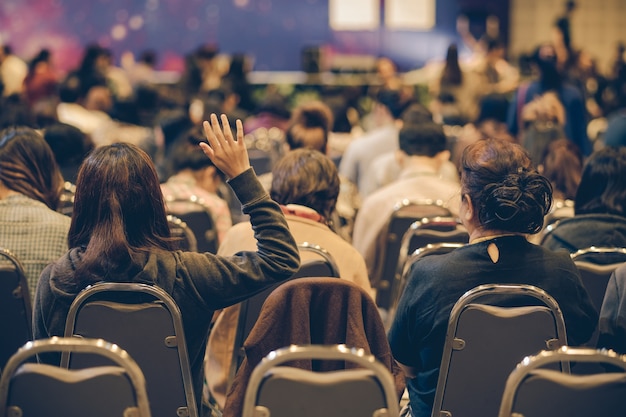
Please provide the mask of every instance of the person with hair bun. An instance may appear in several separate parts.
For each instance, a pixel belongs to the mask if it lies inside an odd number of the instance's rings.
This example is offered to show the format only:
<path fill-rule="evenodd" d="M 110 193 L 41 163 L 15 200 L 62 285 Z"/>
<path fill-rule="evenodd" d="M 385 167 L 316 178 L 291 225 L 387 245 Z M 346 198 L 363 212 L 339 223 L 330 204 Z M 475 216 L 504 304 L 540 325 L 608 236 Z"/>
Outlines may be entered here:
<path fill-rule="evenodd" d="M 460 218 L 470 234 L 470 244 L 444 255 L 434 255 L 423 258 L 414 264 L 388 336 L 394 357 L 406 373 L 411 412 L 414 417 L 430 417 L 432 409 L 449 317 L 454 304 L 467 291 L 481 284 L 529 284 L 543 289 L 557 301 L 563 313 L 567 330 L 568 344 L 576 346 L 587 341 L 595 329 L 598 316 L 581 281 L 578 271 L 567 253 L 551 251 L 528 242 L 527 235 L 539 232 L 543 224 L 543 218 L 552 205 L 552 189 L 548 180 L 535 171 L 525 150 L 519 145 L 503 140 L 485 139 L 469 145 L 464 151 L 461 161 L 461 179 L 462 197 L 460 207 Z M 522 300 L 509 299 L 506 305 L 520 305 Z"/>

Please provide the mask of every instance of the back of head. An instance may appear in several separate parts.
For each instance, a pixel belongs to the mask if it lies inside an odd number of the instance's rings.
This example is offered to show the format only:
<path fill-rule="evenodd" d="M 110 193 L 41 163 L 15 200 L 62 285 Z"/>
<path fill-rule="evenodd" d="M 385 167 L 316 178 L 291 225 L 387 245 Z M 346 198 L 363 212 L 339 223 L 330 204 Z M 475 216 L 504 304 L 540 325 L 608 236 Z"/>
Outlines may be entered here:
<path fill-rule="evenodd" d="M 377 93 L 376 97 L 376 101 L 388 110 L 391 115 L 394 119 L 400 119 L 403 113 L 412 102 L 412 101 L 404 97 L 400 91 L 396 89 L 387 88 L 383 88 Z"/>
<path fill-rule="evenodd" d="M 445 150 L 447 145 L 447 140 L 442 126 L 432 122 L 429 123 L 415 124 L 404 126 L 399 133 L 399 148 L 406 154 L 410 156 L 419 156 L 434 157 Z"/>
<path fill-rule="evenodd" d="M 163 198 L 156 170 L 149 156 L 137 146 L 125 143 L 117 143 L 97 148 L 84 160 L 79 171 L 76 186 L 75 202 L 68 240 L 70 247 L 87 247 L 80 270 L 87 276 L 103 277 L 128 267 L 133 252 L 157 249 L 169 249 L 169 232 Z"/>
<path fill-rule="evenodd" d="M 286 133 L 286 140 L 290 149 L 306 148 L 318 150 L 323 153 L 327 152 L 328 136 L 333 126 L 333 117 L 332 112 L 327 105 L 319 101 L 312 101 L 301 105 L 294 109 L 291 119 L 289 128 Z"/>
<path fill-rule="evenodd" d="M 419 103 L 413 103 L 408 106 L 403 112 L 401 116 L 401 120 L 404 126 L 409 125 L 433 122 L 433 117 L 432 113 L 426 107 Z"/>
<path fill-rule="evenodd" d="M 336 166 L 328 157 L 317 150 L 303 148 L 289 151 L 276 163 L 272 171 L 273 176 L 270 194 L 274 200 L 283 205 L 296 204 L 312 208 L 328 220 L 334 210 L 339 191 L 340 182 Z"/>
<path fill-rule="evenodd" d="M 463 78 L 462 72 L 460 67 L 457 44 L 451 43 L 447 50 L 445 63 L 440 80 L 440 84 L 443 86 L 449 85 L 453 86 L 457 86 L 462 84 Z"/>
<path fill-rule="evenodd" d="M 593 153 L 589 158 L 584 166 L 582 176 L 575 199 L 575 214 L 610 214 L 626 216 L 626 147 L 607 147 Z"/>
<path fill-rule="evenodd" d="M 84 158 L 88 152 L 92 150 L 93 146 L 91 139 L 80 130 L 74 126 L 63 123 L 55 123 L 44 130 L 44 138 L 54 153 L 57 163 L 61 166 L 72 164 L 79 164 Z"/>
<path fill-rule="evenodd" d="M 212 161 L 201 152 L 199 146 L 199 142 L 206 142 L 201 127 L 194 127 L 179 137 L 174 143 L 168 158 L 171 164 L 172 172 L 176 173 L 188 169 L 192 171 L 199 171 L 205 168 L 213 165 Z M 222 173 L 218 169 L 217 172 Z"/>
<path fill-rule="evenodd" d="M 541 164 L 542 174 L 550 181 L 554 189 L 554 196 L 559 198 L 573 200 L 575 197 L 581 178 L 583 163 L 582 153 L 575 143 L 567 139 L 559 139 L 550 143 L 546 149 Z"/>
<path fill-rule="evenodd" d="M 494 139 L 482 139 L 468 146 L 463 153 L 461 163 L 461 177 L 462 193 L 470 197 L 481 228 L 503 232 L 530 234 L 539 232 L 542 228 L 544 217 L 552 205 L 552 189 L 548 180 L 536 172 L 527 153 L 520 145 L 506 141 Z"/>
<path fill-rule="evenodd" d="M 63 179 L 53 154 L 50 148 L 42 136 L 35 130 L 25 127 L 12 127 L 0 131 L 0 182 L 10 189 L 42 202 L 53 210 L 57 208 L 63 185 Z"/>

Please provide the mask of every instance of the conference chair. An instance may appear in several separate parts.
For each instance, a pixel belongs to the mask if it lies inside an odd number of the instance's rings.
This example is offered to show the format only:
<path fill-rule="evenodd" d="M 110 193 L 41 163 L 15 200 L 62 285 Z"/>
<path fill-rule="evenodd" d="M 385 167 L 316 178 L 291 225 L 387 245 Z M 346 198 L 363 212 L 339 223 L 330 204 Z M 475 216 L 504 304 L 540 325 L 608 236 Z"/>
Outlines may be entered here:
<path fill-rule="evenodd" d="M 19 260 L 7 249 L 0 248 L 0 336 L 0 370 L 3 369 L 10 356 L 14 354 L 19 348 L 32 338 L 32 311 L 30 294 L 24 270 Z"/>
<path fill-rule="evenodd" d="M 558 416 L 577 417 L 623 415 L 626 395 L 626 357 L 612 351 L 583 348 L 563 347 L 555 351 L 542 351 L 521 361 L 508 377 L 500 406 L 499 417 L 549 417 Z M 612 372 L 603 372 L 591 375 L 577 375 L 564 373 L 545 367 L 565 361 L 594 364 L 612 368 Z"/>
<path fill-rule="evenodd" d="M 177 249 L 188 251 L 197 252 L 198 250 L 198 245 L 196 237 L 194 233 L 188 225 L 180 217 L 170 214 L 167 215 L 167 220 L 171 236 L 176 239 L 176 243 Z"/>
<path fill-rule="evenodd" d="M 127 352 L 118 346 L 100 339 L 54 338 L 30 341 L 17 351 L 10 359 L 0 378 L 0 417 L 34 417 L 53 416 L 76 417 L 82 416 L 97 417 L 151 417 L 144 377 L 140 368 Z M 79 370 L 70 370 L 51 365 L 33 362 L 34 356 L 49 352 L 71 352 L 75 354 L 87 353 L 101 357 L 113 365 L 91 367 Z"/>
<path fill-rule="evenodd" d="M 391 285 L 395 275 L 403 237 L 412 224 L 417 221 L 439 217 L 452 217 L 451 213 L 444 205 L 442 201 L 428 200 L 413 201 L 407 199 L 397 202 L 392 213 L 389 218 L 384 230 L 379 237 L 380 243 L 378 247 L 383 248 L 378 256 L 376 271 L 370 276 L 370 280 L 377 291 L 376 302 L 381 309 L 386 310 L 390 307 L 391 299 Z"/>
<path fill-rule="evenodd" d="M 166 200 L 167 209 L 169 214 L 181 220 L 193 233 L 196 240 L 196 251 L 203 252 L 217 253 L 218 245 L 218 238 L 216 226 L 212 213 L 203 203 L 202 199 L 194 195 L 186 199 L 172 198 Z"/>
<path fill-rule="evenodd" d="M 68 314 L 65 331 L 65 337 L 77 336 L 91 338 L 101 338 L 116 344 L 124 349 L 135 359 L 145 375 L 152 416 L 157 417 L 168 417 L 176 415 L 180 417 L 198 417 L 186 343 L 180 310 L 171 296 L 158 286 L 135 283 L 103 283 L 95 284 L 80 292 L 70 307 Z M 77 355 L 62 354 L 61 365 L 73 369 L 77 369 L 102 364 L 90 355 Z"/>
<path fill-rule="evenodd" d="M 409 278 L 409 273 L 414 263 L 423 258 L 430 255 L 436 255 L 445 254 L 462 247 L 467 243 L 449 242 L 440 242 L 438 243 L 430 243 L 422 247 L 419 247 L 412 252 L 408 258 L 404 257 L 398 261 L 398 267 L 392 288 L 392 302 L 385 319 L 386 328 L 389 329 L 397 310 L 398 304 L 406 286 Z"/>
<path fill-rule="evenodd" d="M 375 302 L 365 290 L 348 280 L 325 277 L 311 277 L 304 279 L 293 279 L 279 286 L 268 297 L 263 306 L 256 324 L 245 341 L 243 350 L 245 357 L 228 394 L 224 411 L 224 417 L 238 417 L 242 416 L 245 393 L 254 369 L 270 352 L 290 345 L 335 345 L 342 344 L 349 348 L 363 349 L 365 354 L 372 355 L 380 361 L 386 369 L 394 375 L 396 402 L 404 390 L 404 377 L 395 363 L 387 340 L 385 330 Z M 310 371 L 328 372 L 354 368 L 356 365 L 342 361 L 319 361 L 291 361 L 290 365 Z M 287 390 L 284 394 L 285 401 L 289 395 Z"/>
<path fill-rule="evenodd" d="M 591 298 L 592 302 L 598 311 L 600 310 L 609 279 L 613 271 L 623 263 L 626 262 L 626 248 L 612 247 L 591 247 L 581 249 L 571 255 L 580 273 L 584 285 Z"/>
<path fill-rule="evenodd" d="M 510 285 L 490 284 L 476 287 L 463 295 L 454 306 L 450 315 L 432 413 L 433 417 L 455 416 L 474 417 L 496 416 L 506 379 L 517 363 L 525 357 L 545 349 L 556 349 L 567 344 L 565 325 L 561 310 L 555 300 L 543 290 L 529 285 Z M 497 304 L 499 299 L 503 302 L 508 301 L 523 300 L 521 307 L 503 307 Z M 562 369 L 569 373 L 569 363 L 563 362 Z"/>
<path fill-rule="evenodd" d="M 257 321 L 264 303 L 267 298 L 276 288 L 285 282 L 277 283 L 259 293 L 241 302 L 237 324 L 237 329 L 234 346 L 233 357 L 229 374 L 229 381 L 233 380 L 238 369 L 244 359 L 245 355 L 242 349 L 244 342 Z M 304 242 L 297 245 L 302 259 L 301 265 L 297 273 L 293 275 L 290 279 L 317 277 L 339 277 L 339 270 L 332 256 L 323 248 L 318 245 L 308 242 Z"/>
<path fill-rule="evenodd" d="M 372 355 L 366 354 L 363 349 L 349 348 L 344 345 L 308 345 L 302 346 L 293 345 L 270 352 L 254 369 L 246 390 L 243 408 L 243 417 L 319 417 L 358 417 L 363 416 L 394 417 L 399 415 L 398 401 L 393 378 L 389 370 Z M 327 372 L 318 372 L 308 369 L 285 365 L 294 361 L 312 361 L 310 360 L 341 361 L 354 363 L 360 367 Z"/>

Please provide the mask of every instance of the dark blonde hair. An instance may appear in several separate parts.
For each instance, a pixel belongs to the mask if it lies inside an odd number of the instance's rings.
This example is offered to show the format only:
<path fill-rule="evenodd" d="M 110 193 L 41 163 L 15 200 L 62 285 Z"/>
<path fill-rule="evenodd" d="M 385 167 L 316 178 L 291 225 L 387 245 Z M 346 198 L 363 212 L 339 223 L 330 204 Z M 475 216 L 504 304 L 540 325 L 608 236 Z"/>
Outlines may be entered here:
<path fill-rule="evenodd" d="M 461 178 L 462 192 L 470 197 L 480 224 L 486 229 L 516 233 L 533 234 L 542 230 L 544 217 L 548 212 L 552 204 L 552 188 L 550 182 L 535 170 L 527 153 L 520 145 L 503 140 L 493 139 L 484 139 L 471 144 L 464 150 L 461 161 Z"/>
<path fill-rule="evenodd" d="M 13 127 L 0 130 L 0 180 L 7 188 L 44 203 L 52 210 L 57 210 L 63 186 L 63 178 L 51 149 L 41 134 L 31 128 L 25 127 Z"/>
<path fill-rule="evenodd" d="M 325 155 L 318 151 L 304 148 L 290 151 L 277 162 L 272 171 L 273 176 L 270 193 L 271 198 L 283 205 L 294 204 L 306 206 L 315 210 L 326 219 L 329 219 L 334 210 L 339 192 L 340 183 L 337 169 L 334 163 Z"/>

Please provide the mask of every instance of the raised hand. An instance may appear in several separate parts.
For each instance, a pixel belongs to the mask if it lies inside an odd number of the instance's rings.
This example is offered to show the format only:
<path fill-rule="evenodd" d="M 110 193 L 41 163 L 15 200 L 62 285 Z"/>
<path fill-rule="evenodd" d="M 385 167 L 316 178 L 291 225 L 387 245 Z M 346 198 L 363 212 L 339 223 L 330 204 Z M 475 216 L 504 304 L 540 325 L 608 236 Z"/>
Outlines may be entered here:
<path fill-rule="evenodd" d="M 233 135 L 226 115 L 221 114 L 221 127 L 216 114 L 212 114 L 209 121 L 203 121 L 203 128 L 209 144 L 203 143 L 199 144 L 205 154 L 213 163 L 218 168 L 229 178 L 233 178 L 250 168 L 250 164 L 248 155 L 244 140 L 243 126 L 241 120 L 236 120 L 237 132 L 236 139 Z"/>

